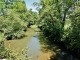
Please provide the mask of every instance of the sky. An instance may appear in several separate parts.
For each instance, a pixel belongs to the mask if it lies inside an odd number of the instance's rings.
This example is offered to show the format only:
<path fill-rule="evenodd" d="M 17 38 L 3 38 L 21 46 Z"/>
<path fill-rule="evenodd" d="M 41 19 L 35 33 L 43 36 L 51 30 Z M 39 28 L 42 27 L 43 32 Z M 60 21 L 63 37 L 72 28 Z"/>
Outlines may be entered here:
<path fill-rule="evenodd" d="M 28 10 L 31 9 L 33 9 L 31 10 L 37 12 L 36 7 L 35 8 L 32 4 L 35 2 L 39 2 L 41 0 L 25 0 L 26 5 Z"/>

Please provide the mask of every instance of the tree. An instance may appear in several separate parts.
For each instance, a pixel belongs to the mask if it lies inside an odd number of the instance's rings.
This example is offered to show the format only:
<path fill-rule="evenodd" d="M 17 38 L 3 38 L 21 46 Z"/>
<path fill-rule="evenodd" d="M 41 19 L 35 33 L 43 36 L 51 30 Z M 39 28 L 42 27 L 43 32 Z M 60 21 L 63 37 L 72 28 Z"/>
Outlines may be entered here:
<path fill-rule="evenodd" d="M 75 8 L 71 14 L 70 13 L 71 24 L 70 31 L 64 42 L 65 42 L 65 44 L 67 48 L 72 50 L 74 52 L 78 54 L 78 58 L 80 55 L 79 56 L 80 53 L 80 19 L 79 21 L 80 17 L 79 18 L 80 14 L 80 11 L 79 13 L 80 5 L 79 7 L 80 3 L 79 1 L 75 6 Z"/>
<path fill-rule="evenodd" d="M 27 60 L 25 59 L 29 60 L 29 56 L 28 58 L 27 54 L 23 54 L 27 52 L 28 51 L 23 50 L 22 55 L 22 57 L 17 56 L 18 54 L 17 53 L 19 52 L 15 52 L 10 50 L 4 45 L 4 41 L 7 40 L 9 40 L 17 38 L 21 38 L 23 35 L 24 29 L 26 26 L 27 25 L 24 18 L 27 16 L 23 17 L 24 14 L 25 16 L 25 13 L 27 10 L 23 0 L 0 0 L 0 59 L 7 58 L 5 59 L 12 60 Z M 16 7 L 13 6 L 17 5 L 16 6 Z M 21 6 L 20 4 L 21 2 Z"/>
<path fill-rule="evenodd" d="M 31 8 L 30 10 L 28 10 L 26 14 L 28 25 L 26 26 L 30 27 L 32 25 L 37 25 L 39 18 L 39 14 L 38 16 L 37 12 L 33 12 Z"/>
<path fill-rule="evenodd" d="M 72 51 L 76 52 L 78 55 L 79 57 L 80 55 L 79 56 L 80 52 L 80 43 L 79 45 L 80 41 L 80 20 L 79 22 L 80 17 L 79 19 L 80 14 L 79 9 L 80 9 L 80 5 L 78 0 L 68 0 L 70 1 L 66 0 L 40 0 L 40 4 L 42 7 L 39 11 L 40 19 L 40 23 L 42 24 L 40 24 L 42 27 L 42 29 L 41 29 L 43 33 L 46 37 L 47 39 L 48 37 L 48 42 L 51 44 L 53 44 L 53 42 L 62 43 L 64 44 L 66 48 L 71 50 Z"/>

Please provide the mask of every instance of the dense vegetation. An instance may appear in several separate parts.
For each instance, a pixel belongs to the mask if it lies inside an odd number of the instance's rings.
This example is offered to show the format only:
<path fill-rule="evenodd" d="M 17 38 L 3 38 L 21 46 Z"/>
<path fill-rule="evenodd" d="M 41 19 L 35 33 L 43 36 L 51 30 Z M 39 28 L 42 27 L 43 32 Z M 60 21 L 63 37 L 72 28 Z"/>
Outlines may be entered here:
<path fill-rule="evenodd" d="M 45 37 L 46 37 L 48 41 L 47 42 L 51 44 L 55 43 L 59 43 L 64 44 L 65 47 L 73 52 L 77 53 L 79 58 L 80 54 L 79 56 L 80 52 L 80 10 L 79 12 L 80 8 L 80 1 L 78 0 L 40 0 L 40 3 L 35 3 L 32 5 L 37 6 L 37 11 L 38 9 L 39 13 L 38 15 L 37 13 L 32 11 L 32 9 L 28 10 L 27 9 L 24 1 L 22 0 L 0 0 L 0 51 L 1 55 L 0 53 L 0 58 L 7 58 L 9 57 L 9 53 L 11 53 L 4 45 L 4 40 L 9 40 L 17 38 L 22 38 L 24 36 L 23 32 L 25 32 L 27 27 L 31 27 L 29 26 L 32 25 L 37 24 L 43 33 Z"/>
<path fill-rule="evenodd" d="M 19 60 L 20 59 L 25 60 L 22 58 L 18 58 L 17 53 L 18 52 L 13 52 L 8 49 L 4 46 L 4 41 L 6 40 L 10 40 L 18 38 L 18 39 L 24 37 L 24 34 L 23 33 L 28 29 L 26 28 L 30 26 L 30 25 L 35 23 L 36 22 L 38 21 L 34 21 L 38 19 L 37 13 L 36 12 L 32 12 L 32 10 L 27 10 L 25 3 L 25 1 L 23 0 L 0 0 L 0 58 L 7 58 L 12 60 L 16 59 L 14 60 Z M 28 59 L 27 55 L 25 59 L 27 58 Z M 22 54 L 24 55 L 23 52 Z M 26 55 L 26 52 L 25 53 Z"/>
<path fill-rule="evenodd" d="M 80 6 L 80 1 L 74 0 L 40 0 L 40 3 L 34 3 L 35 5 L 39 7 L 41 6 L 42 8 L 39 9 L 40 20 L 38 21 L 40 21 L 40 25 L 39 26 L 41 29 L 46 38 L 47 38 L 48 42 L 48 43 L 53 44 L 55 41 L 55 43 L 59 43 L 64 44 L 66 48 L 72 50 L 70 51 L 74 52 L 78 54 L 79 57 L 80 55 L 79 56 L 80 52 L 80 10 L 79 12 Z"/>

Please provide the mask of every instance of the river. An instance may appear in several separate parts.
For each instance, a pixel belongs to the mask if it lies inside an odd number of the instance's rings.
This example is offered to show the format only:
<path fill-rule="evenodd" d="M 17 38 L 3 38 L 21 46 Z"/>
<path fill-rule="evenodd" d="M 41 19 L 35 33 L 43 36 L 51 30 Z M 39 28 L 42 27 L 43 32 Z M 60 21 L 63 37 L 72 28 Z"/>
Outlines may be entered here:
<path fill-rule="evenodd" d="M 12 40 L 6 41 L 6 44 L 8 47 L 9 43 L 11 47 L 9 48 L 11 49 L 15 48 L 14 49 L 20 48 L 20 50 L 27 46 L 28 48 L 29 46 L 29 50 L 27 52 L 28 56 L 32 56 L 32 60 L 51 60 L 49 59 L 54 60 L 79 60 L 77 58 L 73 57 L 73 55 L 65 50 L 66 49 L 60 48 L 62 47 L 55 44 L 53 44 L 52 48 L 49 48 L 49 46 L 44 44 L 42 46 L 42 42 L 41 44 L 39 37 L 38 32 L 34 32 L 34 29 L 28 29 L 27 33 L 26 31 L 27 36 L 26 37 L 19 40 Z M 14 43 L 15 43 L 15 44 L 14 45 Z M 51 57 L 52 57 L 52 58 L 51 59 Z"/>
<path fill-rule="evenodd" d="M 38 35 L 33 37 L 32 37 L 31 41 L 28 41 L 30 42 L 26 45 L 31 49 L 28 51 L 28 55 L 31 56 L 33 56 L 33 59 L 31 60 L 37 60 L 35 59 L 40 60 L 46 60 L 50 59 L 50 56 L 53 56 L 54 57 L 50 60 L 79 60 L 77 58 L 73 57 L 73 55 L 69 52 L 67 51 L 63 48 L 62 47 L 55 44 L 53 44 L 52 49 L 53 47 L 53 52 L 50 52 L 52 51 L 48 48 L 50 47 L 46 45 L 46 46 L 41 45 L 40 42 Z M 49 52 L 53 53 L 53 55 L 50 54 Z M 46 53 L 46 51 L 47 51 L 47 52 Z M 41 55 L 40 56 L 40 54 L 41 54 Z"/>

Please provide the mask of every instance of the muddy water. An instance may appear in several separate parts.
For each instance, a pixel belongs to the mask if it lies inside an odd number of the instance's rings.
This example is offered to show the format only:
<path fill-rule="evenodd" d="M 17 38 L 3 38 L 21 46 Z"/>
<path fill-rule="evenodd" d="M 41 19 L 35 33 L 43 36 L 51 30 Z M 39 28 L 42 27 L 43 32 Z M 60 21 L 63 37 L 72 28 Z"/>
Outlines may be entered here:
<path fill-rule="evenodd" d="M 28 42 L 27 46 L 30 48 L 28 52 L 28 56 L 33 56 L 32 60 L 79 60 L 77 58 L 73 57 L 73 55 L 72 54 L 68 52 L 60 46 L 59 46 L 55 44 L 52 45 L 54 46 L 43 45 L 45 44 L 41 45 L 38 35 L 34 36 L 33 36 L 31 40 Z M 52 57 L 52 58 L 51 59 L 51 57 Z"/>
<path fill-rule="evenodd" d="M 79 60 L 74 57 L 72 57 L 74 56 L 65 50 L 67 49 L 60 48 L 63 46 L 60 47 L 59 45 L 53 44 L 53 46 L 49 46 L 44 44 L 43 45 L 41 41 L 40 43 L 41 39 L 40 41 L 39 36 L 37 33 L 39 32 L 34 32 L 34 30 L 30 28 L 31 29 L 26 30 L 28 31 L 24 33 L 27 35 L 25 38 L 24 38 L 17 40 L 10 40 L 5 42 L 6 46 L 9 46 L 9 43 L 11 47 L 10 48 L 10 49 L 14 49 L 12 48 L 17 49 L 19 47 L 20 50 L 25 48 L 27 45 L 29 48 L 29 49 L 27 53 L 28 53 L 28 56 L 32 56 L 32 60 L 51 60 L 49 59 L 54 60 Z M 52 58 L 49 57 L 53 56 L 52 57 Z M 44 41 L 45 43 L 45 40 Z"/>

